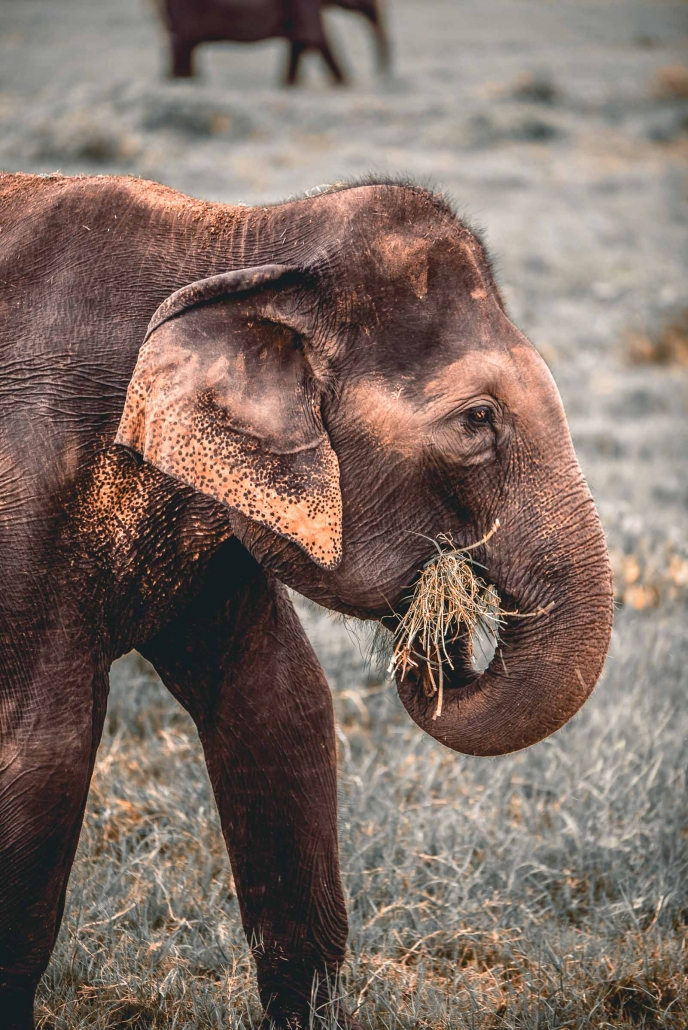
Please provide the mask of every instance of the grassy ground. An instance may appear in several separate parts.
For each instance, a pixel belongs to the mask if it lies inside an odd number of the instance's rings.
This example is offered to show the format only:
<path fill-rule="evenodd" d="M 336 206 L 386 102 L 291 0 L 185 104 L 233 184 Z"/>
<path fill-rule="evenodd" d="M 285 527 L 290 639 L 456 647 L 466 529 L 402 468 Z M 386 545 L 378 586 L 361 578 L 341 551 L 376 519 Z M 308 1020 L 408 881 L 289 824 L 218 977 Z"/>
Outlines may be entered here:
<path fill-rule="evenodd" d="M 339 727 L 343 874 L 351 919 L 351 955 L 342 986 L 366 1028 L 486 1028 L 685 1027 L 688 1023 L 685 947 L 688 918 L 688 807 L 686 803 L 688 720 L 685 703 L 688 633 L 677 620 L 622 612 L 604 680 L 580 716 L 557 737 L 520 755 L 497 760 L 461 758 L 440 747 L 411 725 L 390 687 L 369 677 L 356 635 L 314 613 L 304 613 L 333 685 Z M 41 1019 L 58 1030 L 91 1027 L 251 1027 L 259 1020 L 255 986 L 217 817 L 194 728 L 148 667 L 134 656 L 115 667 L 110 709 L 59 943 L 41 993 Z"/>

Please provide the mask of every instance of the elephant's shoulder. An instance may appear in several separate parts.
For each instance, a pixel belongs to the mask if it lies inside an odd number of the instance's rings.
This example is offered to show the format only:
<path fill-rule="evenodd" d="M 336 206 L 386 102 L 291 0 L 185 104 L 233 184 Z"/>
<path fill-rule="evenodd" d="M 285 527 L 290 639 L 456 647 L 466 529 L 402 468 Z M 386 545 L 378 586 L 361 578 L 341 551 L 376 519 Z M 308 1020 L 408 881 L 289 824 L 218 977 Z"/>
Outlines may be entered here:
<path fill-rule="evenodd" d="M 182 553 L 191 560 L 231 536 L 232 530 L 228 510 L 143 461 L 127 448 L 113 444 L 99 452 L 78 480 L 68 506 L 73 536 L 78 547 L 87 549 L 91 555 L 98 557 L 115 571 L 152 560 L 155 554 L 159 559 L 166 548 L 175 553 Z"/>

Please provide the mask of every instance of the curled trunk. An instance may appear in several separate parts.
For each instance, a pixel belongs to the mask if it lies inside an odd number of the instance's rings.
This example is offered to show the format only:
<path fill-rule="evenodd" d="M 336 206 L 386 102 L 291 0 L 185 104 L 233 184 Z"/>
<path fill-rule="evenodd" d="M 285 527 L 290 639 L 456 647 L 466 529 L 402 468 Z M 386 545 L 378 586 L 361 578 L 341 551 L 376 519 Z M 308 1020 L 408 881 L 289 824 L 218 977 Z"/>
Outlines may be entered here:
<path fill-rule="evenodd" d="M 545 562 L 537 553 L 524 560 L 523 548 L 514 546 L 511 563 L 527 564 L 527 589 L 508 589 L 516 577 L 507 567 L 504 538 L 496 555 L 484 557 L 489 577 L 509 603 L 505 606 L 524 611 L 547 607 L 546 613 L 532 618 L 507 617 L 494 657 L 485 671 L 479 675 L 464 655 L 458 653 L 454 671 L 445 669 L 441 714 L 437 715 L 437 698 L 425 696 L 422 667 L 396 676 L 400 699 L 415 722 L 435 739 L 458 752 L 479 756 L 495 756 L 526 748 L 558 730 L 579 710 L 594 688 L 603 667 L 612 628 L 613 600 L 610 568 L 602 529 L 589 496 L 573 522 L 569 518 L 565 533 L 560 533 L 559 556 L 548 549 Z M 549 568 L 547 575 L 537 569 Z"/>

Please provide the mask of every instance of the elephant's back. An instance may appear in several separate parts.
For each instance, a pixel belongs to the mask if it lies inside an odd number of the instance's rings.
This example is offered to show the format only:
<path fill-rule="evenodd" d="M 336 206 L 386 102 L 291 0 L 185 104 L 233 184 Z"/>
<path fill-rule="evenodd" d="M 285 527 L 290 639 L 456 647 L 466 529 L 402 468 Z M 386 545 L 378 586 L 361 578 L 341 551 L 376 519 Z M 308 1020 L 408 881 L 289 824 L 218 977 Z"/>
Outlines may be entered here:
<path fill-rule="evenodd" d="M 73 478 L 96 451 L 114 440 L 128 385 L 150 316 L 166 296 L 186 283 L 223 269 L 223 241 L 231 231 L 235 209 L 197 201 L 158 185 L 126 177 L 83 177 L 0 175 L 0 514 L 3 508 L 2 461 L 40 492 L 49 484 L 52 491 Z"/>
<path fill-rule="evenodd" d="M 196 41 L 215 40 L 228 40 L 240 42 L 252 42 L 283 35 L 288 25 L 287 9 L 290 5 L 283 0 L 201 0 L 194 3 L 190 0 L 166 0 L 166 19 L 169 29 L 178 37 Z M 317 7 L 317 0 L 304 1 Z"/>

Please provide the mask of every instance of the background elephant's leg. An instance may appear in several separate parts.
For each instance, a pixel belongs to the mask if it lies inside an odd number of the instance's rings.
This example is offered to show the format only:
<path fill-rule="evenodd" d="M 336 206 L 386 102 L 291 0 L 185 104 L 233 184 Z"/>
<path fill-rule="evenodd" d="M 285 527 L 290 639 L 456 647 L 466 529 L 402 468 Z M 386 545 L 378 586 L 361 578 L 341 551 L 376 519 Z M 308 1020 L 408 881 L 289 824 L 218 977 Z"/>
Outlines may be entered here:
<path fill-rule="evenodd" d="M 196 44 L 186 39 L 171 35 L 170 39 L 171 57 L 171 76 L 174 78 L 184 78 L 193 77 L 195 73 L 193 59 L 193 54 Z"/>
<path fill-rule="evenodd" d="M 92 768 L 105 714 L 107 691 L 107 669 L 94 662 L 91 649 L 81 650 L 84 642 L 69 645 L 69 655 L 64 650 L 66 631 L 36 639 L 27 633 L 21 639 L 21 652 L 11 642 L 0 647 L 0 1026 L 5 1030 L 27 1030 L 33 1026 L 33 1002 L 36 986 L 48 963 L 61 920 L 68 878 L 79 836 Z"/>
<path fill-rule="evenodd" d="M 342 85 L 346 83 L 346 77 L 334 56 L 329 44 L 326 38 L 320 46 L 320 52 L 331 73 L 336 84 Z"/>
<path fill-rule="evenodd" d="M 345 954 L 347 922 L 339 876 L 336 815 L 336 761 L 331 698 L 326 680 L 284 589 L 270 579 L 234 540 L 216 555 L 198 602 L 141 651 L 153 662 L 167 685 L 190 712 L 198 725 L 232 863 L 245 930 L 254 952 L 262 1001 L 279 1026 L 308 1025 L 309 1000 L 314 974 L 322 978 L 336 972 Z"/>
<path fill-rule="evenodd" d="M 307 47 L 305 43 L 297 41 L 291 41 L 289 59 L 285 80 L 285 85 L 295 85 L 298 79 L 298 70 L 301 58 Z"/>

